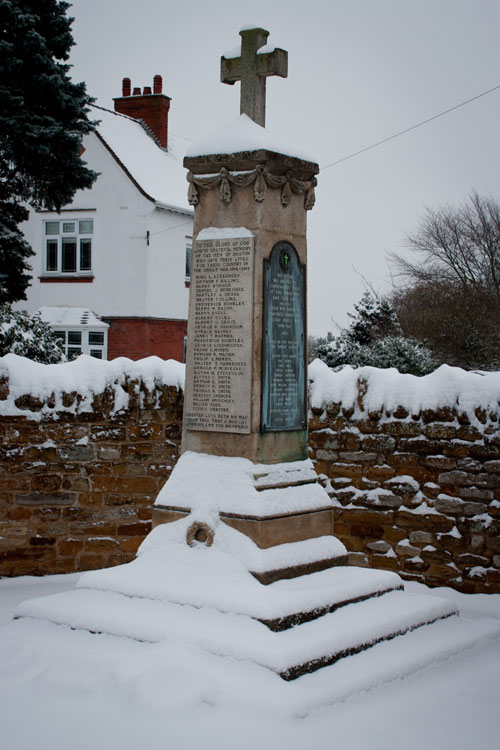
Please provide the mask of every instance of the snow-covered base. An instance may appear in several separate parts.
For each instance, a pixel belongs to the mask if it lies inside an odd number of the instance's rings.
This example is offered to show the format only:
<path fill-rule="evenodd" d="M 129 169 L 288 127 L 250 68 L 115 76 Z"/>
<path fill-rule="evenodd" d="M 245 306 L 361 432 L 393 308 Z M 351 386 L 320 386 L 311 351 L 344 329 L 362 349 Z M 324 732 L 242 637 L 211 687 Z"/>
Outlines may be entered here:
<path fill-rule="evenodd" d="M 187 451 L 179 459 L 171 475 L 156 499 L 155 505 L 189 509 L 193 515 L 193 520 L 214 524 L 218 524 L 218 514 L 222 512 L 261 517 L 315 510 L 331 506 L 331 502 L 325 490 L 317 481 L 317 475 L 310 459 L 271 465 L 254 463 L 246 458 L 222 457 Z"/>
<path fill-rule="evenodd" d="M 80 580 L 75 591 L 46 598 L 30 600 L 19 606 L 16 615 L 101 634 L 130 638 L 139 642 L 158 643 L 187 639 L 197 648 L 212 654 L 251 662 L 267 668 L 289 679 L 384 640 L 455 613 L 455 607 L 445 600 L 402 592 L 400 578 L 392 572 L 345 567 L 333 568 L 264 586 L 252 577 L 243 561 L 228 552 L 245 546 L 245 536 L 221 524 L 216 531 L 214 545 L 210 547 L 200 544 L 190 547 L 184 541 L 189 518 L 161 527 L 147 539 L 136 561 L 115 568 L 87 573 Z M 261 621 L 291 621 L 304 613 L 309 616 L 299 625 L 276 633 Z M 299 543 L 295 558 L 298 562 L 311 552 Z M 327 537 L 321 544 L 331 544 Z"/>
<path fill-rule="evenodd" d="M 131 750 L 146 746 L 152 750 L 209 748 L 251 750 L 255 747 L 322 750 L 334 742 L 346 750 L 368 747 L 372 750 L 416 750 L 452 747 L 456 750 L 469 750 L 477 745 L 496 747 L 500 725 L 497 705 L 500 656 L 500 595 L 464 595 L 450 589 L 430 590 L 419 584 L 405 584 L 411 593 L 449 598 L 461 611 L 461 618 L 450 618 L 387 642 L 291 682 L 282 681 L 273 671 L 248 662 L 207 654 L 184 637 L 152 644 L 116 637 L 100 636 L 33 620 L 9 621 L 22 599 L 73 589 L 79 574 L 38 578 L 0 579 L 0 703 L 0 721 L 3 745 L 11 750 L 35 747 L 45 750 L 86 750 L 90 747 Z"/>

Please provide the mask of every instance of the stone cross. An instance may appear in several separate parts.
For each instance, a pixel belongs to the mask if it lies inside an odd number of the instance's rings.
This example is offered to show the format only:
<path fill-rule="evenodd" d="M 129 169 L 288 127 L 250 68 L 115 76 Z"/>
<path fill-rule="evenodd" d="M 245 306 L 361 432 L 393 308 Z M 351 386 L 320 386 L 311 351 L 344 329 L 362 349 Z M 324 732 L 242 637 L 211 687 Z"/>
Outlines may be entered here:
<path fill-rule="evenodd" d="M 287 77 L 287 70 L 288 52 L 279 48 L 259 52 L 260 49 L 266 45 L 269 32 L 261 28 L 242 29 L 240 33 L 241 39 L 241 57 L 221 57 L 221 82 L 232 85 L 237 81 L 241 81 L 240 104 L 240 114 L 245 113 L 255 122 L 265 128 L 265 93 L 267 76 L 276 75 L 282 77 Z"/>

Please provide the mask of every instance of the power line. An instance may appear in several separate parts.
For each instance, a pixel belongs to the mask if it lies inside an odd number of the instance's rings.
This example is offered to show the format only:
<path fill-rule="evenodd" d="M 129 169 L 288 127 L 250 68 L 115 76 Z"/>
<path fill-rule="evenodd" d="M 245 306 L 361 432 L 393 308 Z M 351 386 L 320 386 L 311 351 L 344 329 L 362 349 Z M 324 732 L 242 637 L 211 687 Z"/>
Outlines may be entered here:
<path fill-rule="evenodd" d="M 319 169 L 322 171 L 368 151 L 411 131 L 470 103 L 496 90 L 500 89 L 500 84 L 452 107 L 429 118 L 377 142 L 356 152 L 350 154 Z"/>

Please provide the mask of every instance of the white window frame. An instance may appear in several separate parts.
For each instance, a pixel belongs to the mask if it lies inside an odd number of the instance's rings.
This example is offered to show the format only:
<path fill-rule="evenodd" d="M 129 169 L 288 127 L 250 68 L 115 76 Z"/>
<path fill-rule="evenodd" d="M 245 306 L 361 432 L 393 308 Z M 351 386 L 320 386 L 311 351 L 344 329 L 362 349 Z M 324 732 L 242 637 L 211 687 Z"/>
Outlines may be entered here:
<path fill-rule="evenodd" d="M 90 326 L 86 327 L 74 325 L 67 326 L 58 324 L 52 324 L 51 326 L 54 332 L 64 343 L 64 352 L 68 359 L 73 359 L 80 354 L 84 354 L 105 360 L 107 359 L 107 328 L 104 329 L 97 326 Z M 95 343 L 96 333 L 102 338 L 102 343 Z M 94 336 L 94 342 L 91 341 Z M 101 354 L 100 358 L 97 353 Z M 64 337 L 59 334 L 64 334 Z"/>
<path fill-rule="evenodd" d="M 192 259 L 192 236 L 186 236 L 185 239 L 185 282 L 189 283 L 191 279 Z"/>
<path fill-rule="evenodd" d="M 93 240 L 95 224 L 94 217 L 68 215 L 68 217 L 57 216 L 53 218 L 43 219 L 43 261 L 42 275 L 47 277 L 60 276 L 92 276 L 92 257 L 94 246 Z M 66 241 L 75 242 L 75 269 L 63 270 L 63 248 Z M 89 267 L 82 267 L 83 253 L 82 244 L 90 241 L 90 262 Z M 91 231 L 86 231 L 82 224 L 91 222 Z M 57 232 L 51 230 L 55 229 L 57 224 Z M 50 251 L 52 258 L 48 257 Z"/>

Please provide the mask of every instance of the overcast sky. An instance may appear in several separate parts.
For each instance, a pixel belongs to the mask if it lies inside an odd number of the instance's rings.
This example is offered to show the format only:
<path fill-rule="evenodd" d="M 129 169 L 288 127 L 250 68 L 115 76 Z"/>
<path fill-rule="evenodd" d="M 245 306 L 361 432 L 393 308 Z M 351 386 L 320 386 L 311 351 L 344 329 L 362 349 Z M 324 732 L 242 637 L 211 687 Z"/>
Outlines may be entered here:
<path fill-rule="evenodd" d="M 269 42 L 289 51 L 288 79 L 267 79 L 267 127 L 315 156 L 322 167 L 500 84 L 500 2 L 496 0 L 256 0 L 190 0 L 184 3 L 168 0 L 73 0 L 70 12 L 74 17 L 73 79 L 84 81 L 99 105 L 113 108 L 112 98 L 121 95 L 121 78 L 129 76 L 133 86 L 151 85 L 154 74 L 163 75 L 163 91 L 172 98 L 169 129 L 194 141 L 239 115 L 239 86 L 220 84 L 220 55 L 238 45 L 240 27 L 252 24 L 270 30 Z M 474 189 L 500 200 L 500 89 L 466 106 L 379 147 L 320 172 L 316 206 L 308 215 L 308 241 L 309 331 L 319 336 L 334 328 L 333 321 L 345 325 L 346 315 L 363 292 L 362 275 L 382 294 L 392 285 L 386 253 L 403 249 L 404 235 L 416 227 L 425 207 L 461 203 Z"/>

